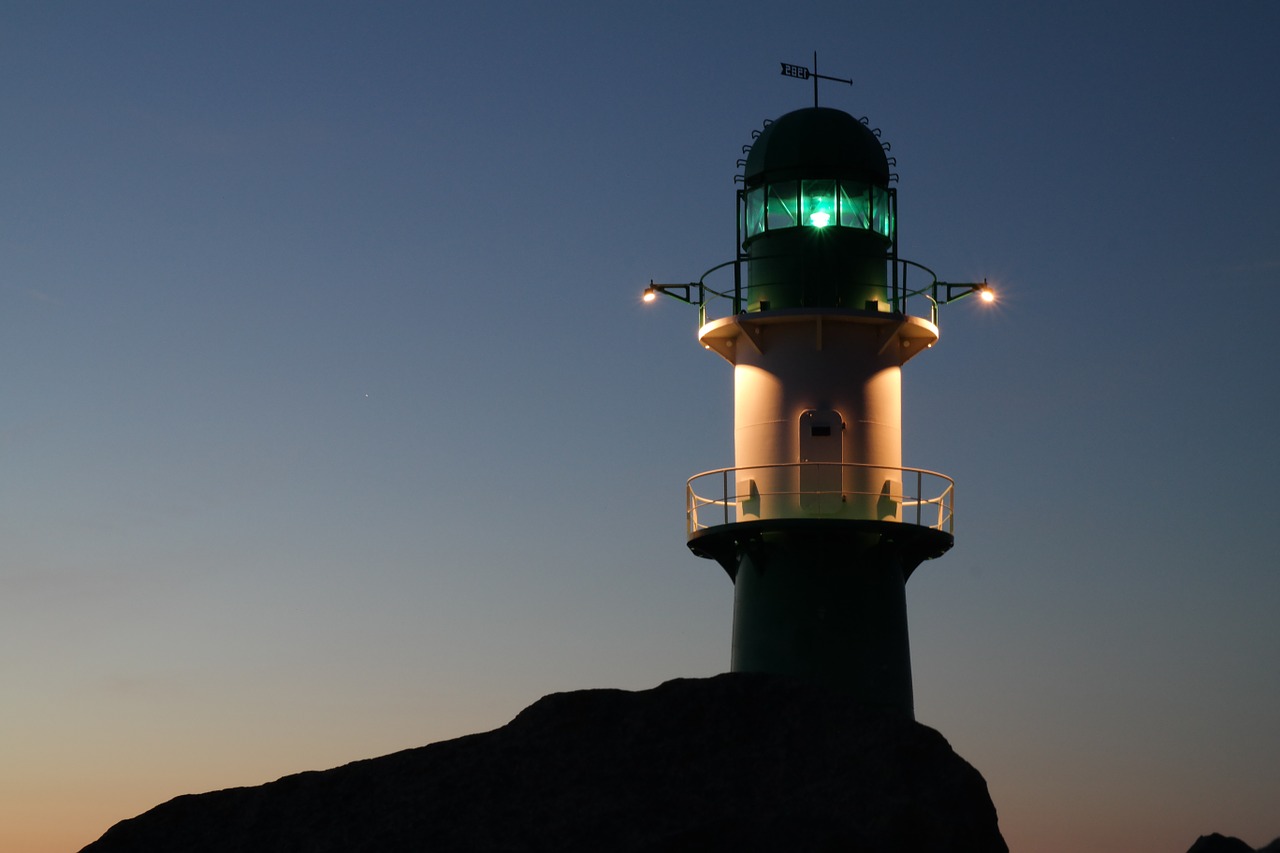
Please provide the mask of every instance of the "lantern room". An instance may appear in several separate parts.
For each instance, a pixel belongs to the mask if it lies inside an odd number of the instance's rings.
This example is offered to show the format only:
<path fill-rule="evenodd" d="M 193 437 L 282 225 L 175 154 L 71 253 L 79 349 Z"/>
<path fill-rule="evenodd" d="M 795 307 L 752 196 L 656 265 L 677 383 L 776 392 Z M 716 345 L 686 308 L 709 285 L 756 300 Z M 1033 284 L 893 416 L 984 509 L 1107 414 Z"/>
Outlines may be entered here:
<path fill-rule="evenodd" d="M 896 194 L 890 183 L 889 159 L 875 131 L 843 111 L 816 107 L 790 112 L 765 127 L 751 147 L 745 163 L 739 221 L 740 244 L 747 262 L 747 291 L 744 309 L 749 312 L 805 307 L 890 311 L 892 306 L 887 279 L 888 264 L 896 257 Z"/>

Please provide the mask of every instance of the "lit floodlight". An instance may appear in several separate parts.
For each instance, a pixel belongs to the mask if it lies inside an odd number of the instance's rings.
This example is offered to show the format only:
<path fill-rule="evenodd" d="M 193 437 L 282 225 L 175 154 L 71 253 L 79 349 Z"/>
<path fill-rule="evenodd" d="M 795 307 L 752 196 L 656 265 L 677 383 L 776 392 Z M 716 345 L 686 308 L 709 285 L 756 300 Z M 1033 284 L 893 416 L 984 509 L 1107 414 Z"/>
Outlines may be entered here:
<path fill-rule="evenodd" d="M 643 290 L 642 298 L 643 302 L 648 303 L 655 302 L 657 295 L 657 291 L 651 286 Z"/>
<path fill-rule="evenodd" d="M 995 294 L 993 290 L 988 287 L 984 287 L 979 292 L 980 298 L 983 302 L 992 303 L 995 301 Z"/>

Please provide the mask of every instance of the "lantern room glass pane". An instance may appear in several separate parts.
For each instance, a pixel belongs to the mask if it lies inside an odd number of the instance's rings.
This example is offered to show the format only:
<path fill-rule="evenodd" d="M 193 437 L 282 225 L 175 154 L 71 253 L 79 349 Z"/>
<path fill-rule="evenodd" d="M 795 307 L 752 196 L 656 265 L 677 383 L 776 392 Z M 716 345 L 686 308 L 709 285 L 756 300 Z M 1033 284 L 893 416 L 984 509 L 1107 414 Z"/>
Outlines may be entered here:
<path fill-rule="evenodd" d="M 835 189 L 835 180 L 804 180 L 802 184 L 801 201 L 801 223 L 808 226 L 823 227 L 837 224 Z"/>
<path fill-rule="evenodd" d="M 791 227 L 798 225 L 798 187 L 796 181 L 790 181 L 767 185 L 767 196 L 766 227 L 770 230 Z"/>
<path fill-rule="evenodd" d="M 748 239 L 763 232 L 765 228 L 765 211 L 764 207 L 765 189 L 761 187 L 748 192 L 746 196 L 744 239 Z"/>
<path fill-rule="evenodd" d="M 844 227 L 870 229 L 870 199 L 867 184 L 859 182 L 841 181 L 839 191 L 840 204 L 839 215 L 839 224 Z"/>
<path fill-rule="evenodd" d="M 880 187 L 872 187 L 872 230 L 886 237 L 891 237 L 893 232 L 893 214 L 890 204 L 889 192 L 885 189 Z"/>

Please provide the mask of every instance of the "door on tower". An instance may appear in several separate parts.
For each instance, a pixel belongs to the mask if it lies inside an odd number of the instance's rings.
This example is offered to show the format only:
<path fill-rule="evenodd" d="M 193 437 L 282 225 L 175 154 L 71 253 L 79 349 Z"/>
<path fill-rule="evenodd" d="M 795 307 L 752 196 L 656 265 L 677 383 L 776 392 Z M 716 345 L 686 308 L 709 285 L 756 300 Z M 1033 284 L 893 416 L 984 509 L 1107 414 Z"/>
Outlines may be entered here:
<path fill-rule="evenodd" d="M 833 410 L 806 410 L 799 417 L 799 446 L 800 466 L 799 477 L 800 507 L 804 515 L 827 516 L 839 514 L 844 500 L 842 488 L 843 437 L 845 426 L 841 414 Z"/>

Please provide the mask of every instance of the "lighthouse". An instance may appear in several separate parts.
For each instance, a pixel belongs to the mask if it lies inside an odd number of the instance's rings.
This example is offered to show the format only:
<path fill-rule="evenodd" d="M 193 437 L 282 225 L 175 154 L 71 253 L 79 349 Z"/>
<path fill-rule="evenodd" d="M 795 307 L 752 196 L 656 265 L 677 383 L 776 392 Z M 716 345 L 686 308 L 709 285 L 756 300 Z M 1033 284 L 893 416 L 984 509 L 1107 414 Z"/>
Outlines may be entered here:
<path fill-rule="evenodd" d="M 902 451 L 902 378 L 904 366 L 939 341 L 938 306 L 974 293 L 991 300 L 988 284 L 941 282 L 926 266 L 898 257 L 896 164 L 878 130 L 840 110 L 819 106 L 786 113 L 753 133 L 737 178 L 737 244 L 734 258 L 689 284 L 649 284 L 645 300 L 664 294 L 698 306 L 698 342 L 734 368 L 733 464 L 694 475 L 686 487 L 687 545 L 694 555 L 718 562 L 734 584 L 731 671 L 781 673 L 820 681 L 867 704 L 914 718 L 905 584 L 922 562 L 943 556 L 954 544 L 954 482 L 942 473 L 905 466 Z M 716 271 L 733 282 L 715 289 L 708 281 Z"/>

